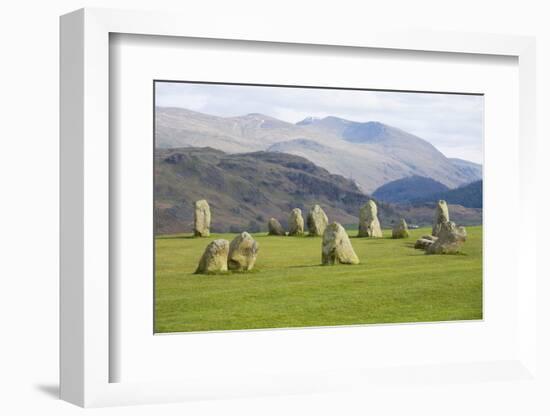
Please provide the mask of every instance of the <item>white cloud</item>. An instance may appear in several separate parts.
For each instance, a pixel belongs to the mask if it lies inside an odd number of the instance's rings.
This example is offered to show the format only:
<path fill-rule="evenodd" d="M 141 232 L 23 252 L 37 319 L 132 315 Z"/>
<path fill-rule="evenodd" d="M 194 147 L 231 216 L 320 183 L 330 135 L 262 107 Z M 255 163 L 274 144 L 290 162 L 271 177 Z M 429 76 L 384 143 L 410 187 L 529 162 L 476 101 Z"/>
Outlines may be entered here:
<path fill-rule="evenodd" d="M 156 84 L 156 105 L 179 107 L 225 117 L 236 116 L 251 113 L 261 113 L 290 122 L 294 123 L 308 116 L 323 117 L 331 115 L 356 121 L 378 121 L 397 127 L 414 134 L 430 142 L 449 157 L 456 157 L 482 163 L 483 123 L 483 96 L 469 95 L 416 93 L 275 87 L 178 83 L 161 82 Z"/>

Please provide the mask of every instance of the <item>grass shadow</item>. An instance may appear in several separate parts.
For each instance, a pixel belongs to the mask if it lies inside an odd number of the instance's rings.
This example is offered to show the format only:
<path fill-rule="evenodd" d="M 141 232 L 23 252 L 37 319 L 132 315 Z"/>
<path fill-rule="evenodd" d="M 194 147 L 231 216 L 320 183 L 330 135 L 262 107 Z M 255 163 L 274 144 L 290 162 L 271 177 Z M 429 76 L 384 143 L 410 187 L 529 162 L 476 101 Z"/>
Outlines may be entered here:
<path fill-rule="evenodd" d="M 210 237 L 196 237 L 193 235 L 158 235 L 154 237 L 156 238 L 154 239 L 161 240 L 168 240 L 187 239 L 200 239 L 204 238 L 205 240 L 209 238 Z"/>
<path fill-rule="evenodd" d="M 317 267 L 321 267 L 324 265 L 320 264 L 315 264 L 317 265 L 300 265 L 288 266 L 284 268 L 293 269 L 308 268 Z"/>

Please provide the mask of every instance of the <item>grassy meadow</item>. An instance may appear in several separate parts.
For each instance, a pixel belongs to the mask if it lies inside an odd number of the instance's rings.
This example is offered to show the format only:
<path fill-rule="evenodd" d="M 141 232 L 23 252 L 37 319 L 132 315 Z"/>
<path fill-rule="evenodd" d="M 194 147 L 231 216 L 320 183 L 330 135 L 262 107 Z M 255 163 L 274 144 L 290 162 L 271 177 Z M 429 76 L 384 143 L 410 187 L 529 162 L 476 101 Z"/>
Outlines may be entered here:
<path fill-rule="evenodd" d="M 194 238 L 187 234 L 158 236 L 156 240 L 155 315 L 155 332 L 174 332 L 322 326 L 361 324 L 482 319 L 482 227 L 467 227 L 468 237 L 459 255 L 427 255 L 413 248 L 415 239 L 432 231 L 427 228 L 411 230 L 411 238 L 392 240 L 390 230 L 384 230 L 385 239 L 354 238 L 356 231 L 349 231 L 354 249 L 362 263 L 358 265 L 321 266 L 321 238 L 268 236 L 264 233 L 253 234 L 260 247 L 255 269 L 250 272 L 213 275 L 193 275 L 204 248 L 209 242 L 218 238 L 233 239 L 236 234 L 215 234 L 208 238 Z"/>

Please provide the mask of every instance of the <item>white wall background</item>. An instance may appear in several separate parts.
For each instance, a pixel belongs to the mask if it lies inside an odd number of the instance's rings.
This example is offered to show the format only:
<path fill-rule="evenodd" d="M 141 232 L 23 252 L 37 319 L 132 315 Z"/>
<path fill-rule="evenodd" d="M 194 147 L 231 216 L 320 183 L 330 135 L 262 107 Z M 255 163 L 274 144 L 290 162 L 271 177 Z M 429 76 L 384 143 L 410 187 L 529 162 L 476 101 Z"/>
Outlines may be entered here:
<path fill-rule="evenodd" d="M 377 25 L 426 28 L 445 30 L 536 35 L 538 40 L 538 79 L 539 185 L 541 196 L 538 207 L 541 224 L 539 239 L 539 267 L 549 269 L 543 262 L 548 244 L 541 234 L 547 234 L 548 179 L 550 96 L 550 15 L 546 1 L 463 0 L 452 2 L 438 0 L 392 1 L 357 0 L 313 1 L 282 0 L 267 2 L 240 0 L 223 1 L 115 0 L 68 1 L 8 0 L 0 8 L 0 118 L 1 122 L 0 175 L 2 200 L 0 205 L 0 313 L 2 329 L 0 345 L 0 413 L 10 415 L 39 413 L 63 415 L 81 413 L 81 409 L 57 400 L 58 348 L 58 16 L 81 7 L 108 7 L 142 9 L 175 10 L 207 18 L 210 13 L 222 14 L 237 23 L 242 19 L 268 15 L 281 23 L 281 31 L 288 25 L 324 25 L 333 29 L 341 25 Z M 435 414 L 457 415 L 498 414 L 550 414 L 550 407 L 542 391 L 499 383 L 495 385 L 441 385 L 428 390 L 420 387 L 397 393 L 389 387 L 387 393 L 373 397 L 342 393 L 327 395 L 254 399 L 93 410 L 98 415 L 144 414 L 180 414 L 205 415 L 228 414 L 250 415 L 311 414 Z M 544 320 L 538 324 L 548 330 L 540 332 L 546 354 L 539 357 L 547 370 L 550 347 L 550 302 L 539 305 Z M 544 281 L 537 290 L 550 295 L 550 285 Z"/>

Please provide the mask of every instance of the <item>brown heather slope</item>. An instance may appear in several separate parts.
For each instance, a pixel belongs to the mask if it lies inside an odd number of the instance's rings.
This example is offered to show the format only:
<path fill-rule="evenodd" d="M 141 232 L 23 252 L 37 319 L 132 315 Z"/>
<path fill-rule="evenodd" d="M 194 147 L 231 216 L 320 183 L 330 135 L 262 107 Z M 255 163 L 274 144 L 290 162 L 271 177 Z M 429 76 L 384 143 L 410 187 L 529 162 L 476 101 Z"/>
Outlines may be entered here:
<path fill-rule="evenodd" d="M 157 149 L 155 159 L 155 206 L 157 233 L 191 232 L 192 228 L 193 212 L 193 200 L 208 199 L 212 213 L 212 230 L 218 232 L 246 230 L 251 231 L 265 230 L 269 217 L 276 217 L 285 227 L 290 209 L 297 207 L 303 210 L 304 220 L 310 207 L 316 203 L 321 205 L 331 221 L 337 221 L 345 225 L 356 226 L 358 209 L 370 198 L 360 191 L 354 182 L 338 175 L 334 175 L 303 158 L 283 153 L 261 152 L 238 154 L 229 154 L 210 148 Z M 379 209 L 381 222 L 387 226 L 399 216 L 388 204 L 380 204 Z"/>

